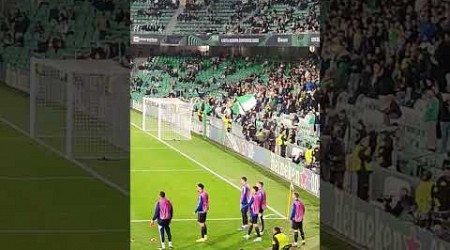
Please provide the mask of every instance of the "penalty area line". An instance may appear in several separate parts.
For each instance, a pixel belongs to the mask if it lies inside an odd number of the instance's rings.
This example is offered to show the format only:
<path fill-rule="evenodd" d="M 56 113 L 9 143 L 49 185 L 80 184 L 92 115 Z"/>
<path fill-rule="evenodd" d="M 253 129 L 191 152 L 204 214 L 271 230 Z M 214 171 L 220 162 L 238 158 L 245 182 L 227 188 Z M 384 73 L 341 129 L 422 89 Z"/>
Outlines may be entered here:
<path fill-rule="evenodd" d="M 131 125 L 138 129 L 139 130 L 143 133 L 144 133 L 159 141 L 168 147 L 172 149 L 191 161 L 195 163 L 202 168 L 233 187 L 238 190 L 242 189 L 238 186 L 211 169 L 180 150 L 177 148 L 171 145 L 165 141 L 159 139 L 155 136 L 143 130 L 137 125 L 131 121 Z M 273 208 L 269 206 L 267 206 L 267 208 L 279 216 L 285 219 L 287 218 L 284 215 Z"/>

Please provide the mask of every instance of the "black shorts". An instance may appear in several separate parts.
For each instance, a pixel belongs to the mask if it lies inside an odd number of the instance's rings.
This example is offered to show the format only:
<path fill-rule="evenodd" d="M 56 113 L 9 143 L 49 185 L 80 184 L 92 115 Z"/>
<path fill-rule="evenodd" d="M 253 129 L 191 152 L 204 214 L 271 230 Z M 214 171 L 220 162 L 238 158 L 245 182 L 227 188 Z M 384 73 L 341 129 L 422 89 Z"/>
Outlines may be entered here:
<path fill-rule="evenodd" d="M 297 230 L 302 229 L 302 222 L 298 222 L 292 221 L 292 228 L 293 230 Z"/>
<path fill-rule="evenodd" d="M 264 212 L 264 209 L 261 208 L 259 212 L 261 214 L 265 213 Z"/>
<path fill-rule="evenodd" d="M 162 220 L 158 220 L 158 225 L 161 226 L 169 226 L 171 221 L 172 220 L 166 219 Z"/>
<path fill-rule="evenodd" d="M 250 218 L 250 223 L 253 224 L 257 224 L 258 220 L 258 215 L 251 215 Z"/>
<path fill-rule="evenodd" d="M 208 213 L 198 213 L 198 222 L 200 223 L 204 223 L 206 222 L 207 214 Z"/>

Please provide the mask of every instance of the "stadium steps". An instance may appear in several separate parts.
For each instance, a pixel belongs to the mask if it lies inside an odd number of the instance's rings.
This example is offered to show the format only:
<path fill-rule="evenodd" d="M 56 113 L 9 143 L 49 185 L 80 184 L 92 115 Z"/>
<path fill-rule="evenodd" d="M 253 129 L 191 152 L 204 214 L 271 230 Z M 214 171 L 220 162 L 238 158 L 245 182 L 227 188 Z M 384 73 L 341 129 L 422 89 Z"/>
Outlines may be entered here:
<path fill-rule="evenodd" d="M 177 23 L 177 19 L 178 15 L 182 13 L 184 10 L 184 6 L 182 6 L 181 3 L 178 9 L 177 9 L 169 22 L 166 27 L 165 32 L 168 33 L 172 33 L 173 29 L 174 30 Z"/>
<path fill-rule="evenodd" d="M 249 19 L 253 17 L 257 14 L 257 10 L 255 10 L 253 11 L 246 16 L 240 20 L 239 25 L 240 27 L 244 27 L 245 26 L 245 22 L 249 20 Z"/>

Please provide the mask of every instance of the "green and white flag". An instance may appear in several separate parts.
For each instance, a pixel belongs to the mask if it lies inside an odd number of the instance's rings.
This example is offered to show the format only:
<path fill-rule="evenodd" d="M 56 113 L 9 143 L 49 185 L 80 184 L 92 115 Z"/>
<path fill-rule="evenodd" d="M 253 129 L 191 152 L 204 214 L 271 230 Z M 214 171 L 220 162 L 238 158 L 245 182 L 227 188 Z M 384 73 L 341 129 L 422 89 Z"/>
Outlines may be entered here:
<path fill-rule="evenodd" d="M 243 115 L 247 112 L 255 107 L 257 103 L 255 96 L 253 94 L 249 94 L 237 98 L 231 109 L 233 114 L 238 114 L 238 113 Z"/>

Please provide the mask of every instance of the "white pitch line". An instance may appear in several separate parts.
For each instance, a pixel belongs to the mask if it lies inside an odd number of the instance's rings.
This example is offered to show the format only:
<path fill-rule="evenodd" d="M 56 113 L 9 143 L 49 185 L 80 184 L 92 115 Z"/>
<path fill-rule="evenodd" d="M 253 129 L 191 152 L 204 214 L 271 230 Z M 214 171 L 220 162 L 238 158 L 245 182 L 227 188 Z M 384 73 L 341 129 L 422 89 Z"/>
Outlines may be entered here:
<path fill-rule="evenodd" d="M 237 220 L 239 221 L 243 219 L 241 218 L 235 217 L 237 218 L 218 218 L 208 219 L 207 217 L 207 221 L 228 221 L 233 220 L 233 221 Z M 174 219 L 171 221 L 176 222 L 183 222 L 196 221 L 199 219 L 193 218 L 187 218 L 183 219 Z M 144 223 L 149 222 L 152 220 L 131 220 L 131 223 Z M 286 220 L 286 218 L 263 218 L 266 220 Z"/>
<path fill-rule="evenodd" d="M 130 147 L 131 150 L 167 150 L 167 148 L 155 147 Z"/>
<path fill-rule="evenodd" d="M 179 153 L 196 164 L 212 174 L 230 185 L 239 190 L 241 190 L 241 188 L 227 179 L 220 175 L 216 172 L 191 157 L 178 149 L 175 147 L 164 141 L 160 140 L 155 136 L 143 130 L 137 125 L 131 121 L 131 125 L 135 127 L 144 133 L 154 138 L 162 143 L 168 147 Z M 267 206 L 267 208 L 279 216 L 283 218 L 286 218 L 283 214 L 277 211 L 273 208 L 269 206 Z"/>
<path fill-rule="evenodd" d="M 14 229 L 10 230 L 6 229 L 0 229 L 0 233 L 9 234 L 74 234 L 72 233 L 81 234 L 106 233 L 114 233 L 125 232 L 129 232 L 129 230 L 123 229 L 69 229 L 22 229 Z"/>
<path fill-rule="evenodd" d="M 147 170 L 144 169 L 140 170 L 130 170 L 130 172 L 204 172 L 204 170 L 198 169 L 157 169 Z"/>
<path fill-rule="evenodd" d="M 17 176 L 0 176 L 0 180 L 15 181 L 43 181 L 62 180 L 93 180 L 97 178 L 86 176 L 46 176 L 42 177 L 30 176 L 26 177 L 22 176 L 23 177 Z"/>
<path fill-rule="evenodd" d="M 72 159 L 68 157 L 64 154 L 55 149 L 37 138 L 32 138 L 29 133 L 12 123 L 0 116 L 0 122 L 2 122 L 8 125 L 15 130 L 24 135 L 30 138 L 36 142 L 43 147 L 63 158 L 69 161 L 88 173 L 95 177 L 104 183 L 113 188 L 119 191 L 122 195 L 127 196 L 129 196 L 129 192 L 117 184 L 106 178 L 91 168 L 90 168 L 84 164 L 74 159 Z"/>

